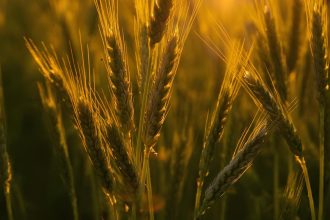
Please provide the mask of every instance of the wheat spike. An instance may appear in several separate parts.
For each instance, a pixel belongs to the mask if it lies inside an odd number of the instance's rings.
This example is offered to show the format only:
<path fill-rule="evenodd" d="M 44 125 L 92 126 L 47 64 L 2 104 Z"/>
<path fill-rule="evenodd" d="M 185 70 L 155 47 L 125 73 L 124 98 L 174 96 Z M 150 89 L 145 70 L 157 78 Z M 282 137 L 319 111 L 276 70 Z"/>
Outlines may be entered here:
<path fill-rule="evenodd" d="M 149 22 L 149 32 L 148 30 L 150 42 L 151 47 L 152 47 L 162 39 L 164 35 L 167 26 L 171 11 L 172 8 L 174 3 L 172 2 L 175 0 L 158 0 L 154 2 L 153 12 Z"/>
<path fill-rule="evenodd" d="M 128 60 L 124 43 L 118 27 L 117 2 L 116 0 L 111 0 L 110 2 L 106 2 L 103 0 L 95 0 L 95 2 L 100 22 L 100 30 L 103 43 L 106 60 L 106 67 L 109 77 L 109 82 L 111 90 L 115 98 L 115 107 L 117 116 L 121 126 L 125 131 L 125 133 L 130 134 L 135 127 L 134 122 L 134 115 L 132 91 L 128 66 L 127 64 Z"/>
<path fill-rule="evenodd" d="M 312 25 L 311 46 L 314 64 L 314 69 L 316 74 L 317 84 L 317 90 L 319 94 L 319 101 L 321 105 L 325 105 L 325 93 L 327 84 L 328 72 L 329 64 L 328 63 L 327 32 L 327 25 L 325 12 L 321 11 L 327 9 L 321 9 L 315 6 L 312 13 Z"/>
<path fill-rule="evenodd" d="M 114 161 L 119 170 L 120 173 L 123 178 L 125 184 L 128 184 L 129 188 L 128 191 L 134 193 L 136 192 L 139 186 L 138 174 L 126 149 L 127 149 L 123 140 L 123 138 L 115 124 L 108 123 L 106 126 L 106 140 L 112 153 L 112 157 L 114 158 Z"/>
<path fill-rule="evenodd" d="M 240 88 L 240 85 L 236 78 L 240 75 L 242 69 L 239 65 L 245 65 L 244 60 L 242 60 L 242 47 L 238 47 L 234 42 L 231 49 L 232 49 L 231 53 L 226 61 L 227 63 L 227 68 L 218 97 L 217 103 L 213 113 L 210 126 L 207 131 L 206 137 L 204 142 L 203 147 L 202 153 L 199 165 L 199 181 L 202 185 L 203 180 L 207 173 L 215 150 L 216 145 L 220 140 L 223 134 L 225 125 L 230 111 L 233 103 L 237 95 Z"/>
<path fill-rule="evenodd" d="M 77 102 L 76 111 L 77 123 L 79 127 L 79 131 L 81 134 L 87 152 L 95 170 L 101 181 L 103 187 L 107 193 L 112 193 L 112 188 L 113 182 L 112 175 L 110 171 L 109 159 L 106 153 L 104 148 L 101 146 L 101 142 L 99 137 L 97 124 L 95 116 L 97 117 L 90 104 L 83 100 L 78 100 Z"/>
<path fill-rule="evenodd" d="M 41 72 L 47 81 L 51 83 L 56 90 L 56 92 L 61 101 L 65 102 L 67 107 L 70 109 L 72 109 L 69 96 L 67 81 L 65 75 L 62 70 L 59 62 L 58 58 L 53 49 L 49 51 L 44 44 L 43 46 L 43 50 L 41 50 L 35 45 L 33 41 L 29 39 L 25 39 L 25 43 L 29 51 L 39 67 Z"/>
<path fill-rule="evenodd" d="M 267 113 L 271 121 L 277 121 L 279 131 L 286 140 L 293 154 L 299 157 L 302 157 L 302 143 L 299 137 L 293 124 L 286 115 L 285 111 L 284 111 L 282 105 L 281 107 L 280 101 L 276 100 L 259 78 L 254 76 L 250 72 L 246 72 L 243 77 L 243 83 L 245 87 L 254 98 L 263 108 Z"/>
<path fill-rule="evenodd" d="M 270 9 L 266 6 L 265 5 L 264 15 L 264 19 L 266 30 L 267 39 L 269 52 L 270 53 L 270 57 L 272 61 L 272 65 L 274 73 L 273 74 L 274 79 L 276 88 L 278 91 L 282 100 L 282 101 L 286 101 L 287 97 L 286 78 L 286 74 L 282 58 L 281 49 L 276 30 L 275 21 L 271 13 Z"/>
<path fill-rule="evenodd" d="M 156 73 L 155 80 L 150 94 L 150 98 L 145 115 L 144 120 L 144 142 L 147 147 L 153 148 L 158 140 L 160 133 L 161 128 L 165 120 L 166 115 L 170 98 L 171 89 L 175 75 L 175 67 L 178 60 L 178 38 L 175 34 L 169 41 L 163 53 L 161 63 Z"/>
<path fill-rule="evenodd" d="M 267 125 L 265 118 L 256 125 L 255 129 L 251 133 L 247 139 L 247 133 L 242 134 L 242 138 L 237 146 L 236 151 L 232 159 L 218 174 L 207 188 L 205 192 L 203 201 L 199 211 L 199 215 L 202 215 L 209 206 L 224 194 L 226 190 L 236 182 L 245 172 L 252 164 L 254 160 L 262 148 L 261 147 L 264 140 L 268 132 L 269 128 Z"/>

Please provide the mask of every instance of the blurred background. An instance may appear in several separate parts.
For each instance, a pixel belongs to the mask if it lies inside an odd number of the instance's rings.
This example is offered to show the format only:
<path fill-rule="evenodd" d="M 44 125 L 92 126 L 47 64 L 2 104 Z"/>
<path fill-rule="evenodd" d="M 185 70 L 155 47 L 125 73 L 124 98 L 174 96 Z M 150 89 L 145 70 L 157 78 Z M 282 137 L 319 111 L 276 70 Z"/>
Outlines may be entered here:
<path fill-rule="evenodd" d="M 18 219 L 40 220 L 45 219 L 71 219 L 70 204 L 66 188 L 61 175 L 59 164 L 44 118 L 44 113 L 36 83 L 44 80 L 37 66 L 25 45 L 24 38 L 32 38 L 37 45 L 52 45 L 61 56 L 72 53 L 79 61 L 81 41 L 84 48 L 89 47 L 92 67 L 96 75 L 96 83 L 99 88 L 107 88 L 103 60 L 101 40 L 98 33 L 97 14 L 92 0 L 0 0 L 0 60 L 5 98 L 5 103 L 8 149 L 13 171 L 12 193 L 14 217 Z M 209 36 L 220 48 L 224 48 L 220 39 L 214 34 L 218 23 L 222 24 L 232 38 L 244 39 L 249 46 L 256 35 L 251 12 L 253 5 L 251 0 L 205 0 L 185 47 L 175 82 L 170 111 L 157 150 L 158 156 L 152 158 L 151 165 L 152 178 L 157 213 L 156 217 L 160 219 L 192 219 L 198 166 L 207 115 L 214 109 L 226 66 L 197 35 Z M 265 150 L 257 159 L 252 169 L 226 194 L 227 201 L 225 209 L 221 202 L 216 203 L 204 218 L 209 219 L 271 219 L 273 215 L 273 149 L 265 144 Z M 70 115 L 65 115 L 67 127 L 67 136 L 75 177 L 78 198 L 79 214 L 81 219 L 98 219 L 102 213 L 104 200 L 91 170 L 89 162 L 83 152 L 78 135 L 71 123 Z M 306 97 L 292 113 L 294 121 L 306 146 L 306 155 L 316 202 L 318 178 L 317 141 L 317 115 L 313 81 L 309 80 L 306 85 Z M 238 139 L 253 117 L 256 108 L 251 99 L 241 90 L 226 127 L 224 137 L 218 147 L 206 186 L 223 165 L 230 159 Z M 134 51 L 134 0 L 119 0 L 120 21 L 129 55 L 131 75 L 136 75 Z M 284 49 L 288 47 L 287 43 L 290 30 L 292 10 L 295 0 L 277 0 L 279 32 Z M 301 27 L 301 33 L 298 63 L 290 78 L 291 98 L 295 98 L 301 91 L 302 74 L 296 74 L 304 68 L 305 51 L 308 47 L 305 27 Z M 286 159 L 290 153 L 283 139 L 277 149 L 280 153 L 279 180 L 281 198 L 285 196 L 289 165 Z M 168 217 L 165 210 L 171 210 L 169 205 L 174 198 L 170 197 L 167 187 L 169 183 L 178 186 L 172 192 L 180 195 L 176 200 L 175 216 Z M 308 201 L 304 191 L 298 212 L 301 219 L 309 219 Z M 178 150 L 183 157 L 179 168 L 174 175 L 172 158 Z M 4 212 L 5 204 L 0 200 L 0 219 L 6 219 Z M 302 11 L 302 26 L 307 26 Z M 183 177 L 175 180 L 172 175 Z M 226 210 L 224 214 L 218 210 Z M 302 107 L 303 113 L 298 113 Z M 184 149 L 182 154 L 180 147 Z"/>

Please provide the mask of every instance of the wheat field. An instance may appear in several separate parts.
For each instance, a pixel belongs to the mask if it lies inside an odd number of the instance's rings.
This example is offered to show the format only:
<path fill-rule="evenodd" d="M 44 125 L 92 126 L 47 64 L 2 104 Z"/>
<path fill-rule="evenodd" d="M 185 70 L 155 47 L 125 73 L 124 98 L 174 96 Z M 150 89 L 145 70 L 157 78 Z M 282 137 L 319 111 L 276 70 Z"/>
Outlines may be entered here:
<path fill-rule="evenodd" d="M 88 219 L 99 220 L 129 219 L 133 220 L 212 219 L 227 220 L 236 219 L 257 220 L 262 219 L 287 220 L 330 220 L 330 112 L 328 24 L 329 3 L 325 0 L 28 0 L 0 0 L 0 220 Z"/>

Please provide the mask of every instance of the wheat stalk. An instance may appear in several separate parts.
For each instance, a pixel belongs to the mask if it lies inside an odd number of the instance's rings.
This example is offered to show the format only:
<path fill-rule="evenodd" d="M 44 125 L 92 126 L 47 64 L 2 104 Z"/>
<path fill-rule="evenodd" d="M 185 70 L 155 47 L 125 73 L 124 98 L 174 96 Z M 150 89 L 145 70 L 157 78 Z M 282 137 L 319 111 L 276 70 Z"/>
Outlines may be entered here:
<path fill-rule="evenodd" d="M 310 184 L 309 177 L 302 150 L 302 143 L 300 138 L 296 131 L 295 127 L 289 118 L 284 108 L 281 103 L 280 98 L 276 98 L 276 90 L 274 96 L 269 92 L 258 75 L 252 64 L 248 69 L 253 73 L 246 72 L 243 77 L 243 84 L 247 90 L 251 95 L 258 105 L 262 106 L 271 121 L 276 121 L 278 130 L 285 139 L 292 153 L 296 156 L 295 158 L 302 169 L 304 173 L 305 181 L 307 189 L 312 219 L 315 220 L 315 215 L 314 202 Z"/>
<path fill-rule="evenodd" d="M 4 95 L 2 79 L 2 72 L 0 68 L 0 183 L 1 190 L 0 191 L 2 196 L 2 192 L 5 198 L 5 200 L 6 212 L 8 220 L 13 220 L 12 199 L 11 201 L 12 193 L 11 194 L 12 187 L 12 167 L 9 155 L 7 149 L 6 120 L 4 104 Z"/>
<path fill-rule="evenodd" d="M 221 54 L 215 47 L 215 52 L 227 62 L 227 67 L 220 91 L 218 97 L 217 103 L 213 113 L 210 126 L 207 130 L 205 135 L 205 139 L 203 143 L 203 147 L 199 163 L 199 170 L 197 182 L 197 189 L 195 201 L 195 218 L 197 218 L 202 190 L 204 184 L 204 180 L 207 175 L 210 165 L 211 161 L 213 157 L 216 145 L 220 140 L 223 134 L 225 125 L 233 103 L 237 95 L 240 88 L 240 84 L 237 80 L 238 75 L 240 75 L 242 70 L 242 66 L 246 65 L 246 59 L 242 59 L 243 57 L 243 46 L 240 46 L 235 43 L 229 46 L 231 51 L 229 57 L 227 58 L 221 55 Z"/>
<path fill-rule="evenodd" d="M 61 167 L 64 175 L 64 178 L 69 189 L 69 193 L 71 201 L 71 204 L 73 212 L 73 219 L 78 220 L 79 219 L 78 210 L 76 191 L 74 184 L 75 183 L 74 178 L 72 166 L 69 155 L 68 148 L 66 140 L 65 129 L 63 123 L 61 107 L 60 107 L 52 89 L 50 83 L 46 83 L 46 91 L 40 82 L 38 85 L 39 92 L 45 113 L 48 120 L 48 126 L 51 132 L 53 142 L 57 152 L 58 152 L 61 163 Z"/>
<path fill-rule="evenodd" d="M 325 142 L 325 135 L 329 126 L 325 122 L 325 118 L 329 117 L 325 115 L 329 113 L 327 109 L 328 107 L 326 101 L 328 91 L 328 71 L 329 67 L 328 54 L 328 47 L 327 14 L 327 9 L 325 1 L 313 1 L 313 9 L 309 8 L 311 3 L 307 3 L 307 15 L 309 20 L 311 20 L 310 29 L 311 34 L 310 41 L 316 77 L 319 103 L 320 107 L 319 108 L 319 143 L 320 147 L 319 152 L 320 153 L 319 168 L 320 175 L 319 176 L 319 202 L 318 219 L 321 220 L 323 219 L 324 196 L 325 193 L 324 188 L 325 174 L 324 174 L 326 166 L 325 165 L 325 146 L 329 148 L 329 144 Z"/>

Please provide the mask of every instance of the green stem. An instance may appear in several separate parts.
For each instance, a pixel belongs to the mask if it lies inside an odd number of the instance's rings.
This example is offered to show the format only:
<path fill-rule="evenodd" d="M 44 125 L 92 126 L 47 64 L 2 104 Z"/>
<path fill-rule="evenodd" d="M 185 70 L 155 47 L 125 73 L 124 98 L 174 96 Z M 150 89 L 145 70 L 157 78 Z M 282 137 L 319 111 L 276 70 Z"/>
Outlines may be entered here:
<path fill-rule="evenodd" d="M 152 193 L 152 188 L 150 172 L 149 159 L 148 157 L 147 164 L 147 168 L 146 166 L 147 171 L 146 176 L 147 194 L 148 202 L 149 212 L 150 220 L 154 220 L 153 200 Z"/>
<path fill-rule="evenodd" d="M 143 85 L 145 85 L 143 89 L 142 101 L 141 106 L 139 118 L 139 123 L 137 139 L 136 148 L 136 160 L 139 167 L 140 165 L 141 156 L 142 142 L 142 135 L 143 129 L 144 113 L 146 108 L 148 97 L 149 89 L 150 85 L 150 81 L 152 73 L 152 67 L 151 62 L 152 64 L 152 59 L 153 49 L 151 49 L 151 52 L 148 59 L 148 70 L 146 76 L 146 83 Z"/>
<path fill-rule="evenodd" d="M 78 208 L 76 192 L 74 184 L 73 172 L 72 168 L 71 163 L 69 160 L 69 158 L 66 158 L 67 167 L 68 171 L 69 185 L 69 191 L 71 201 L 71 205 L 73 210 L 73 219 L 75 220 L 79 220 Z"/>
<path fill-rule="evenodd" d="M 12 210 L 11 199 L 11 195 L 10 193 L 6 193 L 5 196 L 6 203 L 7 209 L 8 220 L 12 220 L 14 219 L 13 216 Z"/>
<path fill-rule="evenodd" d="M 14 219 L 13 216 L 11 198 L 11 174 L 12 176 L 11 170 L 11 166 L 9 161 L 9 157 L 7 153 L 5 153 L 3 158 L 5 163 L 6 163 L 6 177 L 7 175 L 4 185 L 4 190 L 5 198 L 7 213 L 8 220 L 12 220 Z"/>
<path fill-rule="evenodd" d="M 136 220 L 137 219 L 136 216 L 136 203 L 134 200 L 132 206 L 131 218 L 132 220 Z"/>
<path fill-rule="evenodd" d="M 220 214 L 220 220 L 224 220 L 226 219 L 226 215 L 227 199 L 227 195 L 223 195 L 223 197 L 221 202 L 220 211 L 221 209 Z"/>
<path fill-rule="evenodd" d="M 141 166 L 141 162 L 140 164 L 141 158 L 142 140 L 143 124 L 144 118 L 144 114 L 146 107 L 148 99 L 148 95 L 151 81 L 152 69 L 152 57 L 154 49 L 152 47 L 151 50 L 148 60 L 148 65 L 145 85 L 143 89 L 143 93 L 140 113 L 139 118 L 139 123 L 137 139 L 136 148 L 136 160 L 139 167 Z M 138 194 L 138 199 L 141 199 L 143 195 L 144 191 L 144 185 L 146 178 L 147 180 L 147 191 L 150 219 L 153 220 L 154 216 L 153 215 L 152 196 L 152 190 L 150 177 L 149 162 L 149 149 L 144 149 L 144 153 L 141 171 L 140 182 L 140 186 L 141 184 Z M 142 204 L 141 202 L 140 200 L 140 204 Z"/>
<path fill-rule="evenodd" d="M 194 220 L 197 220 L 199 216 L 200 201 L 201 197 L 202 190 L 203 186 L 204 179 L 205 178 L 199 177 L 197 181 L 197 188 L 195 201 L 194 216 Z"/>
<path fill-rule="evenodd" d="M 310 181 L 309 178 L 308 169 L 307 171 L 306 163 L 303 157 L 300 158 L 296 157 L 296 159 L 301 167 L 302 171 L 303 171 L 306 187 L 308 195 L 309 203 L 311 214 L 311 218 L 312 220 L 316 220 L 315 208 L 314 203 L 311 187 Z"/>
<path fill-rule="evenodd" d="M 319 119 L 320 121 L 319 126 L 319 138 L 320 144 L 319 142 L 320 147 L 319 152 L 320 153 L 319 158 L 320 156 L 319 163 L 319 205 L 318 216 L 318 220 L 323 220 L 323 215 L 324 195 L 324 113 L 325 109 L 323 105 L 321 107 L 320 105 Z"/>
<path fill-rule="evenodd" d="M 275 145 L 273 145 L 274 149 L 274 155 L 273 164 L 274 168 L 273 181 L 274 181 L 273 185 L 274 189 L 273 188 L 274 204 L 274 220 L 278 220 L 279 218 L 279 212 L 280 206 L 279 196 L 279 154 L 277 149 L 275 149 Z M 278 141 L 274 140 L 274 144 L 275 143 Z"/>

